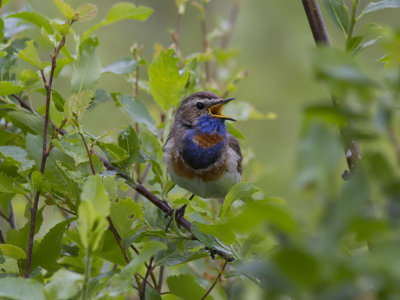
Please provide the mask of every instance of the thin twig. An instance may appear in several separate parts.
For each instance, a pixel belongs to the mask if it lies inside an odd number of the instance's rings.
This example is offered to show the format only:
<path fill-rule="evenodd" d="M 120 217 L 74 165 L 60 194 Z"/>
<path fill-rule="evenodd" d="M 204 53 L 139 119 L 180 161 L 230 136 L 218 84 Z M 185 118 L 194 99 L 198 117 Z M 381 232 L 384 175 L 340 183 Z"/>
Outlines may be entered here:
<path fill-rule="evenodd" d="M 158 284 L 158 288 L 157 290 L 159 294 L 161 294 L 163 281 L 164 269 L 166 267 L 162 266 L 160 268 L 159 275 Z"/>
<path fill-rule="evenodd" d="M 172 36 L 175 48 L 175 54 L 178 55 L 179 43 L 180 34 L 181 28 L 182 19 L 183 15 L 182 13 L 178 13 L 177 27 L 175 32 Z"/>
<path fill-rule="evenodd" d="M 218 281 L 221 277 L 224 270 L 227 264 L 227 262 L 226 260 L 221 270 L 216 277 L 213 283 L 209 289 L 207 291 L 202 297 L 201 300 L 204 300 L 210 293 L 216 285 Z"/>
<path fill-rule="evenodd" d="M 0 242 L 1 244 L 5 244 L 5 240 L 3 236 L 1 229 L 0 232 Z"/>
<path fill-rule="evenodd" d="M 88 147 L 86 140 L 83 134 L 84 133 L 79 132 L 79 136 L 80 135 L 83 142 L 85 148 L 88 155 L 88 157 L 91 169 L 93 175 L 97 174 L 96 173 L 92 158 L 92 154 Z"/>
<path fill-rule="evenodd" d="M 148 268 L 147 269 L 145 276 L 143 280 L 142 287 L 142 289 L 140 293 L 140 298 L 141 300 L 145 300 L 145 293 L 147 282 L 149 276 L 153 271 L 156 266 L 152 266 L 153 260 L 155 258 L 151 257 Z"/>
<path fill-rule="evenodd" d="M 203 49 L 206 54 L 209 53 L 209 52 L 211 48 L 208 39 L 207 35 L 208 35 L 206 19 L 206 5 L 202 4 L 200 13 L 202 37 Z M 204 66 L 205 66 L 206 80 L 207 84 L 211 79 L 210 68 L 210 62 L 206 59 L 205 58 Z"/>
<path fill-rule="evenodd" d="M 43 137 L 42 152 L 42 157 L 40 171 L 43 175 L 45 170 L 46 162 L 49 153 L 47 153 L 47 137 L 49 121 L 49 115 L 50 105 L 52 86 L 56 65 L 57 57 L 61 49 L 65 43 L 65 36 L 64 36 L 55 50 L 53 55 L 51 55 L 51 68 L 48 82 L 45 76 L 43 70 L 40 70 L 42 77 L 43 82 L 46 90 L 46 97 L 45 116 Z M 31 209 L 31 217 L 29 237 L 26 268 L 25 277 L 29 279 L 32 256 L 34 234 L 35 234 L 36 215 L 39 201 L 40 191 L 36 191 L 33 205 Z"/>
<path fill-rule="evenodd" d="M 33 111 L 30 105 L 20 97 L 18 95 L 14 94 L 11 95 L 20 103 L 21 107 L 22 107 L 32 112 Z"/>

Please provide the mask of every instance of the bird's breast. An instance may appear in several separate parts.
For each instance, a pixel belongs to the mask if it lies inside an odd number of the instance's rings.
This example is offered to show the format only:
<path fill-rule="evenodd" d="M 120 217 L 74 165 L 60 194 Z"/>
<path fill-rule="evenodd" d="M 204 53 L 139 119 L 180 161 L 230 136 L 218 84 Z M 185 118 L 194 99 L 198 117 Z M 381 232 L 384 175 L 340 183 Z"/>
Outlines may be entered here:
<path fill-rule="evenodd" d="M 189 165 L 192 168 L 197 170 L 200 169 L 204 169 L 209 167 L 218 161 L 222 154 L 225 144 L 225 136 L 214 133 L 200 133 L 198 134 L 190 135 L 185 138 L 183 147 L 180 153 L 185 163 Z"/>

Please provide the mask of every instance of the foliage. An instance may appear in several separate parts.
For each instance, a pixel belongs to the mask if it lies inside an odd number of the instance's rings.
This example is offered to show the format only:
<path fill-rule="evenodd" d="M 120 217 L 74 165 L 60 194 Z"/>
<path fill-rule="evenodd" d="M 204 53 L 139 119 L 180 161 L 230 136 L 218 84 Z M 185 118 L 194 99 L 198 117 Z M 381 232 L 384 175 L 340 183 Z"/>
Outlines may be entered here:
<path fill-rule="evenodd" d="M 246 178 L 231 189 L 222 203 L 195 197 L 190 203 L 185 191 L 175 186 L 168 177 L 162 158 L 162 147 L 171 125 L 174 111 L 182 98 L 198 90 L 209 90 L 225 97 L 237 90 L 237 84 L 246 74 L 235 65 L 236 51 L 229 48 L 227 44 L 233 25 L 216 29 L 210 34 L 202 27 L 203 50 L 185 56 L 179 49 L 180 18 L 186 13 L 188 1 L 176 1 L 178 28 L 170 33 L 174 44 L 167 46 L 155 45 L 153 58 L 141 57 L 141 48 L 134 44 L 131 49 L 131 57 L 113 58 L 113 62 L 104 68 L 98 54 L 102 46 L 95 34 L 105 27 L 121 21 L 144 22 L 153 14 L 152 8 L 122 1 L 112 5 L 103 20 L 98 20 L 96 5 L 89 3 L 73 8 L 66 0 L 52 0 L 63 20 L 28 9 L 1 16 L 2 38 L 0 49 L 0 216 L 8 225 L 0 230 L 0 296 L 15 299 L 124 299 L 129 296 L 144 299 L 244 299 L 254 288 L 261 298 L 322 299 L 399 298 L 398 215 L 400 149 L 397 140 L 398 106 L 400 86 L 399 32 L 391 27 L 376 24 L 356 33 L 356 23 L 366 15 L 382 9 L 400 7 L 400 1 L 369 2 L 362 11 L 357 0 L 353 0 L 350 10 L 344 0 L 323 0 L 327 11 L 344 36 L 343 47 L 320 46 L 312 52 L 311 63 L 316 79 L 327 86 L 332 95 L 334 106 L 327 101 L 305 108 L 302 132 L 298 148 L 299 163 L 295 186 L 298 197 L 307 199 L 307 210 L 290 209 L 283 199 L 269 197 Z M 130 118 L 129 126 L 96 135 L 86 129 L 82 120 L 85 113 L 109 100 Z M 237 120 L 262 120 L 276 118 L 273 114 L 263 115 L 246 101 L 231 105 L 231 112 Z M 382 72 L 373 75 L 357 56 L 372 45 L 382 50 Z M 99 78 L 109 73 L 132 86 L 132 95 L 98 87 Z M 357 165 L 343 174 L 345 155 L 349 156 L 355 140 L 361 144 L 362 158 L 357 158 Z M 167 215 L 183 204 L 188 205 L 184 221 L 174 222 L 166 232 Z M 26 225 L 15 224 L 14 209 L 20 202 L 24 202 Z M 206 1 L 193 1 L 202 25 L 206 24 Z M 69 83 L 67 92 L 56 90 L 52 82 L 63 81 Z M 143 100 L 143 93 L 153 98 L 156 108 L 151 110 Z M 244 141 L 244 135 L 230 123 L 227 130 Z M 75 31 L 75 22 L 89 22 L 85 32 Z M 50 210 L 57 211 L 56 223 L 49 216 Z M 16 24 L 8 33 L 6 24 Z M 47 101 L 35 103 L 38 95 Z"/>

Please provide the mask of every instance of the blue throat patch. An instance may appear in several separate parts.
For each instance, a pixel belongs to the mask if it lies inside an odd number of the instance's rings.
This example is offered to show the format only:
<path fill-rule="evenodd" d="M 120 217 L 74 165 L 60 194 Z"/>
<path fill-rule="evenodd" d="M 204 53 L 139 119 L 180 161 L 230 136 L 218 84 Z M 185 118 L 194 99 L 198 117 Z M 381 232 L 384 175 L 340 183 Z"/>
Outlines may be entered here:
<path fill-rule="evenodd" d="M 221 149 L 225 143 L 226 137 L 226 129 L 225 120 L 223 119 L 213 117 L 208 114 L 199 118 L 198 122 L 194 129 L 189 130 L 187 135 L 184 141 L 185 145 L 183 150 L 181 154 L 185 162 L 190 165 L 194 169 L 201 169 L 206 168 L 211 165 L 217 161 L 221 154 Z M 214 134 L 212 133 L 216 133 L 219 135 L 224 137 L 222 141 L 212 147 L 208 148 L 204 148 L 199 146 L 193 139 L 195 135 Z"/>

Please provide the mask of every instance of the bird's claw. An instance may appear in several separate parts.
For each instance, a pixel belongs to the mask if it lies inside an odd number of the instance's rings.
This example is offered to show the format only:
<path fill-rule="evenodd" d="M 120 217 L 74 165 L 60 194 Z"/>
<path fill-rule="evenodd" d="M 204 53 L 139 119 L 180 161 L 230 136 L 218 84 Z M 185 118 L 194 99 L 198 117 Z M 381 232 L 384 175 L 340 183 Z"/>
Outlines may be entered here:
<path fill-rule="evenodd" d="M 178 209 L 174 209 L 165 214 L 164 218 L 168 218 L 168 220 L 165 231 L 167 232 L 169 227 L 171 224 L 173 217 L 174 216 L 175 216 L 175 220 L 179 222 L 183 217 L 185 213 L 185 210 L 187 205 L 186 204 L 184 205 Z"/>
<path fill-rule="evenodd" d="M 213 260 L 215 260 L 216 250 L 208 247 L 206 247 L 204 248 L 210 252 L 210 255 Z"/>

